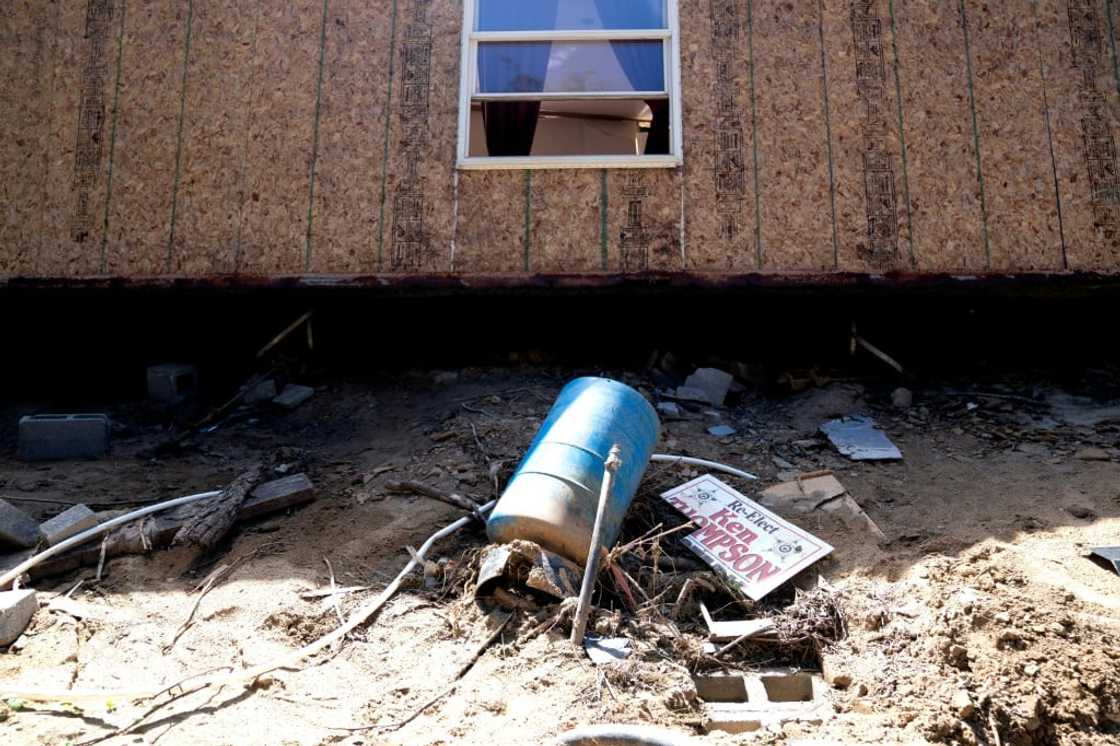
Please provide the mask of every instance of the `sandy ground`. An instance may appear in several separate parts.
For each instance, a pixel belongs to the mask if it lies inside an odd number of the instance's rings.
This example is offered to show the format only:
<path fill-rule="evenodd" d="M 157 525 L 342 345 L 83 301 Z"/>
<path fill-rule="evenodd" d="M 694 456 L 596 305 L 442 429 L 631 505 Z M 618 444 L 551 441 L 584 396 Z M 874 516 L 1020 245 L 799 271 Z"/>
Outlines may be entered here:
<path fill-rule="evenodd" d="M 911 409 L 893 408 L 888 386 L 835 383 L 783 398 L 746 392 L 719 414 L 698 410 L 664 424 L 661 449 L 729 462 L 761 475 L 759 484 L 727 478 L 749 496 L 792 472 L 831 469 L 884 532 L 885 543 L 859 529 L 810 516 L 799 522 L 837 547 L 800 585 L 809 589 L 823 576 L 844 615 L 848 636 L 801 660 L 808 669 L 825 665 L 835 715 L 818 724 L 790 724 L 743 735 L 700 735 L 701 712 L 690 689 L 703 628 L 692 610 L 675 621 L 602 614 L 598 622 L 635 638 L 638 654 L 615 669 L 597 668 L 567 645 L 562 628 L 534 636 L 532 629 L 552 612 L 519 613 L 450 693 L 453 676 L 505 617 L 505 611 L 473 600 L 458 587 L 484 534 L 472 528 L 436 547 L 449 587 L 424 589 L 419 572 L 374 621 L 298 670 L 279 670 L 248 689 L 208 690 L 174 700 L 127 734 L 111 736 L 149 709 L 104 695 L 56 706 L 19 700 L 20 689 L 100 691 L 169 687 L 201 672 L 266 663 L 337 627 L 339 618 L 376 594 L 408 560 L 407 549 L 461 515 L 454 508 L 422 498 L 385 494 L 386 479 L 413 479 L 487 499 L 492 496 L 491 463 L 502 481 L 513 468 L 563 382 L 580 373 L 609 373 L 653 393 L 656 385 L 645 372 L 532 369 L 468 369 L 443 377 L 428 371 L 377 381 L 320 380 L 316 397 L 292 413 L 252 409 L 177 454 L 152 457 L 147 450 L 164 436 L 165 417 L 139 403 L 106 404 L 118 424 L 113 456 L 104 462 L 33 465 L 14 461 L 14 429 L 0 432 L 0 494 L 43 518 L 64 507 L 20 498 L 102 504 L 132 497 L 170 497 L 222 486 L 253 461 L 306 470 L 318 486 L 318 501 L 305 508 L 242 526 L 213 562 L 241 564 L 201 600 L 193 626 L 170 644 L 199 597 L 191 592 L 215 565 L 190 570 L 197 558 L 182 549 L 113 560 L 99 583 L 92 568 L 37 583 L 43 605 L 25 636 L 0 657 L 1 742 L 15 744 L 109 743 L 216 744 L 544 744 L 574 725 L 612 722 L 659 724 L 709 743 L 872 743 L 1120 744 L 1120 578 L 1084 558 L 1089 546 L 1120 543 L 1120 415 L 1112 389 L 1059 388 L 1021 380 L 916 388 Z M 897 464 L 855 464 L 841 457 L 813 431 L 825 417 L 852 411 L 873 413 L 906 456 Z M 695 470 L 652 467 L 635 506 L 654 504 L 656 491 L 696 476 Z M 726 667 L 740 671 L 791 660 L 781 652 L 746 646 Z M 341 598 L 340 608 L 300 594 L 329 585 L 328 560 L 338 585 L 373 587 Z M 84 579 L 71 598 L 84 606 L 85 619 L 45 606 Z M 752 611 L 775 613 L 794 600 L 788 589 Z M 720 440 L 705 433 L 718 420 L 737 427 L 738 435 Z M 3 423 L 34 406 L 7 405 Z M 1024 399 L 957 394 L 964 388 Z M 445 695 L 400 728 L 395 727 L 439 695 Z"/>

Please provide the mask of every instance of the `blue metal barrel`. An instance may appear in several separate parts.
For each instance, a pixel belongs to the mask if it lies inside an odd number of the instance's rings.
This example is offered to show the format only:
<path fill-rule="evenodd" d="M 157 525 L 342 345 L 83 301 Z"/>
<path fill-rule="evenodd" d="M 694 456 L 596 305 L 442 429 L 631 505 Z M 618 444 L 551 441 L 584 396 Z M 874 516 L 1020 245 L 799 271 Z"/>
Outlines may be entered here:
<path fill-rule="evenodd" d="M 617 540 L 622 521 L 637 490 L 659 436 L 660 423 L 653 407 L 643 396 L 629 386 L 610 379 L 587 377 L 576 379 L 565 386 L 518 467 L 487 522 L 487 532 L 492 541 L 504 543 L 517 539 L 527 539 L 583 565 L 588 555 L 603 474 L 604 463 L 613 444 L 620 444 L 622 465 L 617 472 L 604 519 L 601 538 L 607 548 Z"/>

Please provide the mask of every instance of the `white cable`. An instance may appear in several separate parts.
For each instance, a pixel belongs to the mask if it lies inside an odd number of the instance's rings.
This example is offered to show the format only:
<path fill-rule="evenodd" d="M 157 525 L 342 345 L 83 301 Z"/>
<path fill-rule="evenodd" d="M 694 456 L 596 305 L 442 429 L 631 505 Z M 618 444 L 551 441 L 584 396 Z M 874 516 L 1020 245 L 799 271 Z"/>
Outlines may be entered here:
<path fill-rule="evenodd" d="M 759 480 L 757 476 L 724 464 L 702 459 L 677 455 L 655 454 L 651 456 L 651 461 L 659 462 L 682 463 L 710 468 L 750 480 Z"/>
<path fill-rule="evenodd" d="M 148 506 L 98 525 L 63 541 L 30 558 L 0 577 L 0 589 L 5 588 L 34 566 L 51 557 L 74 546 L 85 542 L 109 530 L 147 515 L 175 507 L 220 495 L 222 491 L 212 491 L 178 498 Z"/>

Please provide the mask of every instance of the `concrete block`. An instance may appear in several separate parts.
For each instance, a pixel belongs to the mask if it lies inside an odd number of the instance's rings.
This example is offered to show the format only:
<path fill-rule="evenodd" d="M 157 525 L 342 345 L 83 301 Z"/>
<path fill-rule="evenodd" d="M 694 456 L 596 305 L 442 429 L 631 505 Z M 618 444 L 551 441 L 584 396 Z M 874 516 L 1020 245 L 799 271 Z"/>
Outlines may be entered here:
<path fill-rule="evenodd" d="M 30 589 L 23 589 L 12 591 L 0 591 L 0 647 L 8 646 L 16 640 L 26 629 L 38 608 L 38 603 L 35 590 Z"/>
<path fill-rule="evenodd" d="M 793 721 L 818 724 L 831 715 L 833 711 L 826 694 L 827 688 L 821 677 L 801 672 L 769 671 L 745 676 L 711 676 L 694 678 L 698 695 L 705 704 L 704 728 L 706 732 L 718 731 L 736 733 L 755 731 L 767 726 Z"/>
<path fill-rule="evenodd" d="M 195 391 L 198 384 L 198 372 L 195 366 L 179 364 L 162 364 L 148 367 L 147 374 L 148 395 L 151 400 L 164 403 L 176 403 Z"/>
<path fill-rule="evenodd" d="M 288 409 L 295 409 L 314 395 L 315 391 L 313 388 L 295 384 L 288 384 L 283 390 L 280 395 L 274 398 L 273 402 L 278 405 Z"/>
<path fill-rule="evenodd" d="M 98 515 L 82 503 L 73 506 L 62 513 L 41 524 L 38 529 L 49 546 L 53 546 L 77 534 L 95 526 L 99 523 Z"/>
<path fill-rule="evenodd" d="M 37 415 L 22 417 L 19 423 L 19 456 L 24 460 L 30 461 L 103 458 L 108 452 L 110 445 L 110 420 L 106 414 L 62 414 L 58 415 Z"/>
<path fill-rule="evenodd" d="M 36 546 L 40 538 L 38 523 L 32 518 L 21 510 L 0 498 L 0 545 L 4 545 L 21 548 L 30 548 Z"/>

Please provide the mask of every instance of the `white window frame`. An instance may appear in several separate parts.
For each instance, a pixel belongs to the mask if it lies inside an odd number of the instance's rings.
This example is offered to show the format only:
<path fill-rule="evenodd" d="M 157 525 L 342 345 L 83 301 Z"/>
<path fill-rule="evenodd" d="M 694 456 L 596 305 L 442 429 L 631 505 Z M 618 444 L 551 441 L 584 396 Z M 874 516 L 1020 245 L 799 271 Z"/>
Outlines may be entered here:
<path fill-rule="evenodd" d="M 478 0 L 463 0 L 463 16 L 457 158 L 457 168 L 467 170 L 577 168 L 676 168 L 683 163 L 683 140 L 680 71 L 678 0 L 666 0 L 668 29 L 632 30 L 505 31 L 476 31 L 474 27 Z M 619 40 L 658 40 L 663 42 L 668 99 L 670 103 L 670 153 L 666 155 L 597 155 L 500 157 L 490 156 L 470 156 L 470 132 L 472 103 L 477 100 L 620 99 L 642 98 L 642 92 L 628 91 L 620 92 L 510 93 L 473 96 L 477 81 L 477 50 L 479 42 L 552 41 L 615 41 Z"/>

